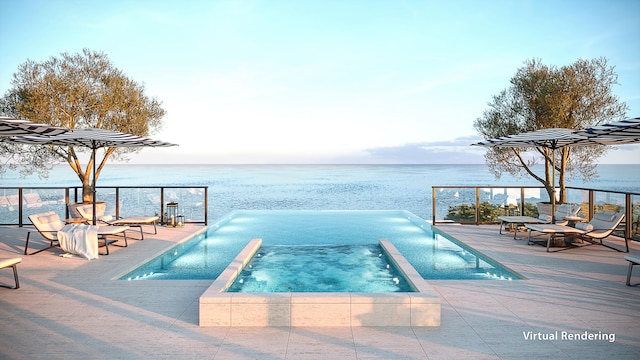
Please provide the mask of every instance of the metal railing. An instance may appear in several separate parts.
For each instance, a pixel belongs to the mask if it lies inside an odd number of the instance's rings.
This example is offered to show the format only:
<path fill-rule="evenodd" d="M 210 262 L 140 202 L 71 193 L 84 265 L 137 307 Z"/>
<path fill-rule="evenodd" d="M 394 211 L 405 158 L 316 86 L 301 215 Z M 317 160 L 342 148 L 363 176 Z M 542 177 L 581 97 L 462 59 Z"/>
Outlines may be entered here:
<path fill-rule="evenodd" d="M 161 224 L 167 222 L 166 204 L 170 202 L 178 203 L 178 213 L 184 216 L 185 223 L 208 224 L 208 186 L 97 186 L 96 191 L 97 202 L 104 202 L 106 206 L 105 214 L 113 215 L 117 218 L 144 215 L 159 215 Z M 30 223 L 28 216 L 32 214 L 53 211 L 66 218 L 70 217 L 69 204 L 73 203 L 82 202 L 82 187 L 0 187 L 0 225 L 15 225 L 22 226 Z"/>
<path fill-rule="evenodd" d="M 543 187 L 529 186 L 432 186 L 432 224 L 451 222 L 476 225 L 498 223 L 497 217 L 503 215 L 517 215 L 538 217 L 538 203 L 550 201 L 547 192 Z M 640 193 L 573 187 L 567 187 L 567 202 L 580 204 L 583 217 L 591 219 L 596 211 L 605 210 L 625 213 L 625 217 L 616 234 L 627 239 L 640 240 Z"/>

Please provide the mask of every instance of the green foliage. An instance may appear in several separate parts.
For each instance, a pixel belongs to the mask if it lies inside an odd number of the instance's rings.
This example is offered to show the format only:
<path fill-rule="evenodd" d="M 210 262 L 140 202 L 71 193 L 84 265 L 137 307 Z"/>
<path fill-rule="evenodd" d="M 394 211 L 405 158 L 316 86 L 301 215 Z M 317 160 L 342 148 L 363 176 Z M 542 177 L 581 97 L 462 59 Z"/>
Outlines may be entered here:
<path fill-rule="evenodd" d="M 505 207 L 501 205 L 494 205 L 487 202 L 483 202 L 478 205 L 479 211 L 479 221 L 483 223 L 495 223 L 499 222 L 498 216 L 507 215 L 518 215 L 520 214 L 517 207 Z M 461 204 L 459 205 L 449 206 L 448 211 L 443 219 L 461 223 L 473 223 L 476 221 L 475 216 L 475 204 Z M 538 217 L 538 211 L 536 205 L 531 203 L 525 203 L 524 208 L 524 214 L 528 216 Z"/>
<path fill-rule="evenodd" d="M 488 109 L 475 121 L 474 126 L 480 135 L 487 139 L 547 128 L 560 128 L 581 129 L 621 119 L 625 117 L 628 106 L 614 95 L 611 88 L 618 83 L 614 67 L 608 66 L 605 57 L 591 60 L 579 60 L 570 65 L 561 67 L 543 65 L 540 61 L 535 59 L 527 61 L 511 79 L 511 86 L 493 97 Z M 608 148 L 604 146 L 564 148 L 558 151 L 557 158 L 553 158 L 550 150 L 543 148 L 490 148 L 484 158 L 490 170 L 498 180 L 505 171 L 515 177 L 529 175 L 544 185 L 551 199 L 553 195 L 553 166 L 559 176 L 560 192 L 559 202 L 566 202 L 565 174 L 574 172 L 580 175 L 584 181 L 596 176 L 596 159 L 604 155 Z M 531 168 L 542 160 L 545 165 L 545 175 L 535 174 Z"/>

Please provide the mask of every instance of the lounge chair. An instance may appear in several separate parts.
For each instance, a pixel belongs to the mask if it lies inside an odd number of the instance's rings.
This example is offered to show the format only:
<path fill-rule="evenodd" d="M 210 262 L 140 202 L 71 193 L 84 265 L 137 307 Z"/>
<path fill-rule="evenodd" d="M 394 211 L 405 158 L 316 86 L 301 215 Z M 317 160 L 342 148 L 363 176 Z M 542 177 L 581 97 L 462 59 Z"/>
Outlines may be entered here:
<path fill-rule="evenodd" d="M 141 225 L 153 225 L 154 230 L 153 234 L 157 234 L 157 229 L 156 225 L 159 218 L 158 216 L 137 216 L 121 218 L 113 220 L 113 216 L 101 214 L 97 212 L 96 220 L 104 224 L 114 226 L 126 226 L 139 228 L 141 236 L 139 240 L 144 240 L 144 233 Z M 76 206 L 76 210 L 82 218 L 93 219 L 93 209 L 92 205 Z"/>
<path fill-rule="evenodd" d="M 636 256 L 628 255 L 624 257 L 625 260 L 629 262 L 628 271 L 626 280 L 626 284 L 627 286 L 631 286 L 630 281 L 632 273 L 633 266 L 638 265 L 640 265 L 640 256 Z"/>
<path fill-rule="evenodd" d="M 29 218 L 37 231 L 43 237 L 50 242 L 49 246 L 29 254 L 28 249 L 31 233 L 33 231 L 29 231 L 26 238 L 24 254 L 27 255 L 32 255 L 54 247 L 59 247 L 58 232 L 64 228 L 65 224 L 54 211 L 51 211 L 43 213 L 30 215 Z M 109 250 L 108 245 L 116 241 L 107 239 L 107 236 L 122 236 L 125 244 L 123 247 L 128 246 L 126 232 L 130 228 L 127 226 L 99 226 L 97 231 L 98 239 L 103 241 L 106 249 L 106 253 L 102 255 L 109 255 Z"/>
<path fill-rule="evenodd" d="M 621 250 L 603 243 L 603 239 L 609 236 L 613 233 L 624 218 L 624 213 L 619 213 L 604 211 L 600 211 L 595 214 L 592 220 L 588 223 L 576 223 L 575 227 L 555 224 L 527 224 L 525 225 L 529 232 L 528 243 L 533 244 L 539 241 L 531 240 L 531 231 L 538 231 L 548 235 L 546 243 L 547 248 L 547 252 L 550 252 L 550 247 L 553 240 L 557 237 L 564 237 L 566 242 L 566 237 L 574 237 L 576 241 L 585 241 L 590 243 L 586 245 L 596 244 L 604 246 L 620 252 L 629 252 L 628 240 L 625 237 L 626 250 Z M 577 247 L 584 246 L 584 243 L 580 243 L 573 241 L 570 247 Z"/>
<path fill-rule="evenodd" d="M 527 224 L 549 224 L 553 221 L 550 215 L 541 214 L 538 218 L 527 216 L 499 216 L 498 218 L 501 222 L 499 230 L 499 233 L 502 234 L 503 227 L 509 224 L 514 225 L 514 239 L 516 239 L 517 231 L 520 226 L 524 226 Z M 578 204 L 559 204 L 556 210 L 556 224 L 561 225 L 567 225 L 569 221 L 565 220 L 558 221 L 558 219 L 562 219 L 569 216 L 574 217 L 580 212 L 581 208 Z"/>
<path fill-rule="evenodd" d="M 28 251 L 28 247 L 31 234 L 31 230 L 27 234 L 24 252 L 25 255 L 33 255 L 51 248 L 59 246 L 57 235 L 57 232 L 63 228 L 65 224 L 55 212 L 50 211 L 48 212 L 29 215 L 29 218 L 37 231 L 43 237 L 50 242 L 49 246 L 29 254 Z"/>
<path fill-rule="evenodd" d="M 21 262 L 23 258 L 11 258 L 7 259 L 0 259 L 0 269 L 12 267 L 13 269 L 15 283 L 15 287 L 12 288 L 17 290 L 20 286 L 19 281 L 17 270 L 17 264 Z M 4 287 L 8 287 L 11 288 L 11 287 L 3 285 L 0 285 L 0 286 Z"/>

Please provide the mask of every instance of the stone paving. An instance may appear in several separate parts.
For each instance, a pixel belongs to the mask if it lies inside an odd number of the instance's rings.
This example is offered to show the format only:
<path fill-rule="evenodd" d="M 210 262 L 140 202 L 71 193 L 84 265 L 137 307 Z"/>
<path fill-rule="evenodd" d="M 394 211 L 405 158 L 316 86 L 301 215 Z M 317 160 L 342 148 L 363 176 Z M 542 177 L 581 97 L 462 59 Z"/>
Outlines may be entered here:
<path fill-rule="evenodd" d="M 17 291 L 0 287 L 0 358 L 5 359 L 539 359 L 637 359 L 640 352 L 640 285 L 625 286 L 627 267 L 624 255 L 598 245 L 548 254 L 542 246 L 528 246 L 526 240 L 514 240 L 512 234 L 498 235 L 498 226 L 464 226 L 448 224 L 439 228 L 527 278 L 515 281 L 467 280 L 429 281 L 442 298 L 442 325 L 437 328 L 405 327 L 198 327 L 198 298 L 213 281 L 121 281 L 112 279 L 177 242 L 205 229 L 199 226 L 189 226 L 179 229 L 160 228 L 157 235 L 146 234 L 144 241 L 131 240 L 127 248 L 110 247 L 111 255 L 90 261 L 77 258 L 62 258 L 59 247 L 31 256 L 22 255 L 27 228 L 0 227 L 0 258 L 23 257 L 23 262 L 18 266 L 21 286 Z M 9 268 L 0 271 L 0 284 L 13 284 L 13 274 Z M 631 254 L 640 255 L 640 243 L 632 242 Z M 631 284 L 640 284 L 640 270 L 636 270 Z"/>

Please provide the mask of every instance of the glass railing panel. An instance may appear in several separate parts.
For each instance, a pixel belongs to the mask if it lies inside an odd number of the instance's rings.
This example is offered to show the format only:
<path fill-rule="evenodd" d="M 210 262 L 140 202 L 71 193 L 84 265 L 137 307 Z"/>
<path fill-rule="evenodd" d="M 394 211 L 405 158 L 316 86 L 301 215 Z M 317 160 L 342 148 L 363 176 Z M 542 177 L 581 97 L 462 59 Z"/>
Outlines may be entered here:
<path fill-rule="evenodd" d="M 65 188 L 23 188 L 22 195 L 22 224 L 31 224 L 31 223 L 27 216 L 52 211 L 56 212 L 63 220 L 65 217 Z"/>
<path fill-rule="evenodd" d="M 625 212 L 626 210 L 625 201 L 626 203 L 625 194 L 621 193 L 610 192 L 594 191 L 594 213 L 601 211 L 620 212 Z M 625 237 L 625 226 L 628 219 L 623 219 L 617 230 L 614 233 L 615 235 Z"/>
<path fill-rule="evenodd" d="M 438 211 L 437 218 L 447 221 L 451 221 L 463 223 L 470 223 L 476 221 L 476 192 L 475 188 L 442 188 L 437 194 L 438 205 L 443 204 L 437 208 L 444 210 L 444 214 Z"/>
<path fill-rule="evenodd" d="M 160 200 L 161 188 L 148 188 L 119 188 L 119 211 L 118 213 L 119 217 L 146 216 L 160 216 L 161 209 Z"/>
<path fill-rule="evenodd" d="M 525 201 L 523 215 L 532 217 L 537 218 L 539 215 L 539 203 L 549 203 L 550 201 L 548 194 L 544 188 L 524 188 L 524 197 Z"/>
<path fill-rule="evenodd" d="M 186 222 L 204 222 L 205 214 L 204 208 L 205 204 L 205 189 L 201 187 L 194 187 L 190 188 L 164 188 L 164 197 L 165 205 L 170 202 L 178 203 L 178 214 L 184 216 Z"/>
<path fill-rule="evenodd" d="M 19 216 L 19 190 L 17 189 L 8 188 L 3 190 L 0 194 L 0 224 L 14 224 L 18 222 Z"/>
<path fill-rule="evenodd" d="M 479 206 L 479 221 L 482 223 L 499 221 L 498 216 L 506 215 L 509 216 L 514 216 L 519 214 L 519 207 L 518 205 L 520 196 L 519 189 L 513 189 L 498 187 L 492 187 L 488 188 L 479 188 L 479 197 L 480 201 Z"/>

